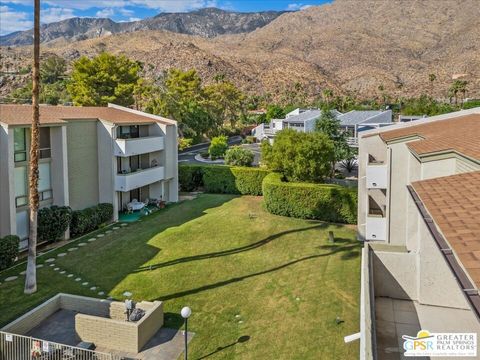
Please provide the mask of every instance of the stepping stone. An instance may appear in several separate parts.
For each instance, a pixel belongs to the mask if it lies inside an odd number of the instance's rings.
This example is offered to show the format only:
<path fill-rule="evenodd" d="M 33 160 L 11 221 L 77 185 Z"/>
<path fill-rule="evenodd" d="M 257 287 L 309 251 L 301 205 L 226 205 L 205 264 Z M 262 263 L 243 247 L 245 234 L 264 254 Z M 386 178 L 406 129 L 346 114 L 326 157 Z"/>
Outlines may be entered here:
<path fill-rule="evenodd" d="M 94 286 L 89 289 L 93 291 L 94 291 L 98 288 Z"/>
<path fill-rule="evenodd" d="M 116 230 L 120 229 L 120 227 L 116 226 L 111 229 Z"/>
<path fill-rule="evenodd" d="M 73 277 L 73 274 L 68 274 L 67 277 L 69 278 Z"/>
<path fill-rule="evenodd" d="M 112 230 L 108 230 L 104 233 L 108 234 L 112 233 Z"/>
<path fill-rule="evenodd" d="M 41 268 L 45 265 L 41 264 L 38 264 L 37 266 L 36 264 L 36 268 Z"/>
<path fill-rule="evenodd" d="M 63 270 L 59 273 L 61 274 L 65 274 L 67 272 Z"/>
<path fill-rule="evenodd" d="M 20 275 L 26 275 L 26 271 L 22 271 L 21 273 L 20 271 Z"/>
<path fill-rule="evenodd" d="M 56 265 L 53 263 L 48 266 L 53 267 Z"/>
<path fill-rule="evenodd" d="M 120 226 L 125 227 L 129 225 L 125 223 L 121 223 L 123 224 L 120 224 Z"/>
<path fill-rule="evenodd" d="M 98 238 L 104 237 L 104 234 L 98 234 L 97 237 Z"/>
<path fill-rule="evenodd" d="M 82 286 L 87 286 L 88 284 L 88 282 L 84 282 L 83 281 Z"/>
<path fill-rule="evenodd" d="M 78 248 L 76 247 L 71 247 L 73 248 L 69 248 L 68 251 L 70 252 L 78 250 Z"/>
<path fill-rule="evenodd" d="M 79 243 L 78 246 L 81 247 L 88 245 L 85 243 Z"/>
<path fill-rule="evenodd" d="M 46 263 L 50 263 L 55 261 L 55 258 L 50 258 L 45 261 Z"/>
<path fill-rule="evenodd" d="M 125 291 L 123 294 L 123 296 L 127 297 L 131 297 L 132 295 L 132 293 L 128 291 Z"/>
<path fill-rule="evenodd" d="M 239 318 L 242 317 L 238 314 L 234 316 L 237 318 Z"/>
<path fill-rule="evenodd" d="M 52 270 L 56 271 L 59 271 L 60 269 L 61 268 L 57 267 Z"/>
<path fill-rule="evenodd" d="M 298 297 L 297 296 L 296 301 L 300 301 L 300 298 Z"/>
<path fill-rule="evenodd" d="M 56 256 L 61 257 L 63 257 L 67 255 L 67 253 L 60 253 Z"/>
<path fill-rule="evenodd" d="M 91 242 L 92 242 L 96 240 L 96 238 L 91 238 L 86 241 Z"/>
<path fill-rule="evenodd" d="M 77 282 L 81 281 L 81 278 L 76 278 L 75 281 Z"/>
<path fill-rule="evenodd" d="M 13 281 L 17 279 L 19 277 L 17 276 L 12 276 L 8 277 L 3 281 L 8 282 Z"/>
<path fill-rule="evenodd" d="M 102 291 L 98 292 L 99 297 L 100 296 L 104 296 L 102 295 L 106 294 Z"/>
<path fill-rule="evenodd" d="M 241 320 L 237 322 L 240 324 L 242 324 L 244 322 Z"/>

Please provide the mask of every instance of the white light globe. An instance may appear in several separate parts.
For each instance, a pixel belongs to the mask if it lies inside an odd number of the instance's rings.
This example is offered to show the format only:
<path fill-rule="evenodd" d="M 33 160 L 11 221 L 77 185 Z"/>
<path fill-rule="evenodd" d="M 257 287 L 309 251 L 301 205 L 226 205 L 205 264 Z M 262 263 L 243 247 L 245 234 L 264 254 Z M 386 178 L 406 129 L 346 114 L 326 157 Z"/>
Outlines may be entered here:
<path fill-rule="evenodd" d="M 191 310 L 189 307 L 183 307 L 181 311 L 181 316 L 186 319 L 190 317 L 192 311 Z"/>

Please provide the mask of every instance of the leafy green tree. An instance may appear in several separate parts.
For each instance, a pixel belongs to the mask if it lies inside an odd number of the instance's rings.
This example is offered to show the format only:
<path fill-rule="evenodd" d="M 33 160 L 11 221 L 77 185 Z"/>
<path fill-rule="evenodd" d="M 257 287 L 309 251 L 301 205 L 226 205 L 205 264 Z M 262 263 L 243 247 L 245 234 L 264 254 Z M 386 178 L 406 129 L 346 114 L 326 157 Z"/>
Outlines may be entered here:
<path fill-rule="evenodd" d="M 350 148 L 347 143 L 347 133 L 341 128 L 340 123 L 333 112 L 327 108 L 324 108 L 319 119 L 317 121 L 315 125 L 317 131 L 324 133 L 334 144 L 334 151 L 332 155 L 331 162 L 332 178 L 335 170 L 335 165 L 337 161 L 345 160 L 352 156 L 351 153 Z"/>
<path fill-rule="evenodd" d="M 109 103 L 113 103 L 125 106 L 131 106 L 134 102 L 134 90 L 139 80 L 139 72 L 141 68 L 140 64 L 123 56 L 117 56 L 107 53 L 103 53 L 91 59 L 83 56 L 74 62 L 70 81 L 67 85 L 67 89 L 75 105 L 94 106 L 103 106 Z"/>
<path fill-rule="evenodd" d="M 423 115 L 432 116 L 451 112 L 455 111 L 455 107 L 450 104 L 439 102 L 430 97 L 426 95 L 423 95 L 417 98 L 404 99 L 402 102 L 402 108 L 401 113 L 404 115 Z"/>
<path fill-rule="evenodd" d="M 211 140 L 211 143 L 208 150 L 210 156 L 213 160 L 224 156 L 228 148 L 228 139 L 226 136 L 222 135 L 221 136 L 215 137 Z"/>
<path fill-rule="evenodd" d="M 54 55 L 44 60 L 41 66 L 40 72 L 41 80 L 43 84 L 52 84 L 63 80 L 65 76 L 66 70 L 66 61 L 62 58 L 58 56 Z"/>
<path fill-rule="evenodd" d="M 244 148 L 240 146 L 234 146 L 227 150 L 225 154 L 225 164 L 233 166 L 251 166 L 254 160 L 254 154 L 251 150 Z"/>
<path fill-rule="evenodd" d="M 274 171 L 282 173 L 286 180 L 291 181 L 322 182 L 329 174 L 331 170 L 331 160 L 333 157 L 334 148 L 333 143 L 325 134 L 318 132 L 299 132 L 292 129 L 286 129 L 278 132 L 272 146 L 266 141 L 261 143 L 262 161 L 266 167 Z"/>
<path fill-rule="evenodd" d="M 193 141 L 193 139 L 180 137 L 179 139 L 178 137 L 178 149 L 181 151 L 188 147 L 192 145 Z"/>
<path fill-rule="evenodd" d="M 266 119 L 268 121 L 270 121 L 272 119 L 280 119 L 285 117 L 286 113 L 283 108 L 278 105 L 274 104 L 267 106 Z"/>
<path fill-rule="evenodd" d="M 204 87 L 204 96 L 205 96 L 209 112 L 215 120 L 215 123 L 222 124 L 229 122 L 232 128 L 235 127 L 236 123 L 244 113 L 245 105 L 245 95 L 231 82 L 222 80 L 210 85 Z"/>

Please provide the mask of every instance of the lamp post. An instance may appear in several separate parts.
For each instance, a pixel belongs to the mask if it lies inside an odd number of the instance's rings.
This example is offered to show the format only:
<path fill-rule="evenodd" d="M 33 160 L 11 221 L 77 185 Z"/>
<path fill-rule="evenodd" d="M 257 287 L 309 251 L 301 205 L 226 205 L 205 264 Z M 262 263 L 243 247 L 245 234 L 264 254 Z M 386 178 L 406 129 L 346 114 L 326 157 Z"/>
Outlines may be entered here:
<path fill-rule="evenodd" d="M 187 340 L 187 335 L 188 327 L 187 329 L 188 323 L 188 319 L 191 315 L 192 310 L 188 307 L 183 307 L 181 311 L 181 315 L 185 320 L 184 343 L 185 341 L 184 359 L 187 360 L 188 360 L 188 351 L 187 344 L 188 338 Z"/>

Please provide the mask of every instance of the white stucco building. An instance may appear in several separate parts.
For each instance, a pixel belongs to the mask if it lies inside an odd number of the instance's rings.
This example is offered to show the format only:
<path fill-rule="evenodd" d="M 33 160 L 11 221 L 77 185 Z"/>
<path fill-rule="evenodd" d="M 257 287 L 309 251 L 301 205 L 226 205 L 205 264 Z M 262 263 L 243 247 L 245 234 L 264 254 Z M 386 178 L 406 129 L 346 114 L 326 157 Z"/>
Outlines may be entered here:
<path fill-rule="evenodd" d="M 415 337 L 420 329 L 436 333 L 455 332 L 469 332 L 480 333 L 480 297 L 478 292 L 480 281 L 480 107 L 419 120 L 369 132 L 359 138 L 358 229 L 359 240 L 365 241 L 362 262 L 361 326 L 361 359 L 402 359 L 403 354 L 404 335 Z"/>
<path fill-rule="evenodd" d="M 178 198 L 177 128 L 176 121 L 114 105 L 102 107 L 40 106 L 40 136 L 39 191 L 41 207 L 50 205 L 69 206 L 74 210 L 81 209 L 101 203 L 112 203 L 114 208 L 114 220 L 118 219 L 118 213 L 132 200 L 161 199 L 167 202 L 176 202 Z M 28 163 L 32 107 L 28 105 L 0 105 L 0 236 L 15 234 L 25 240 L 28 235 Z"/>

